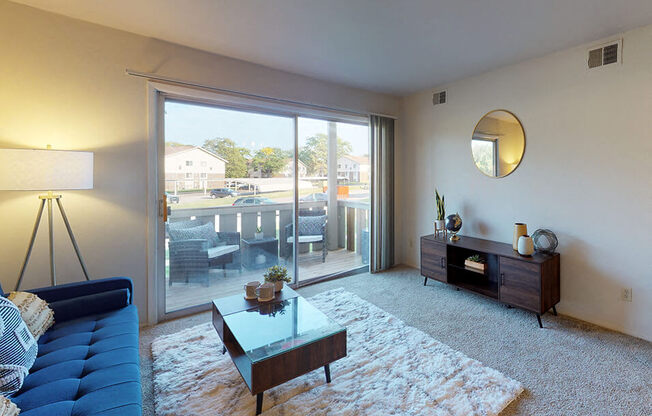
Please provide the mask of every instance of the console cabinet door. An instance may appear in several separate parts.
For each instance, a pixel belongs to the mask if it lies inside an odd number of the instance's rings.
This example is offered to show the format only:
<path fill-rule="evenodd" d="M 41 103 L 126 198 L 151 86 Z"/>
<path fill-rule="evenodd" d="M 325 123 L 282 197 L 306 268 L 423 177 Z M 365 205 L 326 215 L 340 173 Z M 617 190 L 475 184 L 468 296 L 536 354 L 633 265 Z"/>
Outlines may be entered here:
<path fill-rule="evenodd" d="M 504 257 L 500 257 L 500 298 L 501 302 L 520 307 L 539 313 L 541 312 L 541 265 L 532 262 L 516 260 Z"/>
<path fill-rule="evenodd" d="M 446 265 L 446 244 L 437 242 L 422 237 L 421 242 L 421 275 L 438 280 L 443 282 L 447 282 Z"/>

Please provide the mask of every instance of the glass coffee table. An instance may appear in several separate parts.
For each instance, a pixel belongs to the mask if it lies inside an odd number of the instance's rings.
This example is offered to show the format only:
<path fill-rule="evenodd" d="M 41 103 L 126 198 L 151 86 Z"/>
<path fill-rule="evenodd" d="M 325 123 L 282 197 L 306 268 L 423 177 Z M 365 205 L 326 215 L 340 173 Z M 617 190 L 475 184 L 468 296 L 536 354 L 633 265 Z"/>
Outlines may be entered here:
<path fill-rule="evenodd" d="M 321 367 L 325 370 L 326 381 L 331 382 L 329 363 L 346 356 L 346 328 L 333 321 L 286 285 L 274 301 L 264 303 L 253 300 L 245 300 L 242 294 L 213 300 L 213 324 L 224 345 L 222 353 L 228 352 L 235 365 L 252 394 L 257 396 L 256 415 L 261 414 L 264 391 Z"/>

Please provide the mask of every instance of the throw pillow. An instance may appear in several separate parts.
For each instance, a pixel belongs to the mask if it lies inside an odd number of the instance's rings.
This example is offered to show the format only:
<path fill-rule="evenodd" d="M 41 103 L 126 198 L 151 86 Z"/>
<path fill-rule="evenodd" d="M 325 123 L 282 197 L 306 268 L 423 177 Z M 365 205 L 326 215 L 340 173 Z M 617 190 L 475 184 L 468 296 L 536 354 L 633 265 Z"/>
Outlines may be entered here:
<path fill-rule="evenodd" d="M 54 316 L 53 312 L 45 301 L 33 294 L 28 292 L 11 292 L 7 298 L 13 302 L 18 308 L 22 318 L 30 332 L 36 340 L 50 328 L 54 323 Z"/>
<path fill-rule="evenodd" d="M 299 217 L 299 221 L 298 232 L 300 236 L 311 235 L 318 235 L 322 234 L 322 229 L 326 221 L 326 215 L 322 216 L 303 216 Z"/>
<path fill-rule="evenodd" d="M 207 240 L 209 243 L 209 247 L 215 247 L 219 240 L 213 224 L 209 222 L 198 226 L 189 228 L 173 229 L 169 229 L 170 238 L 175 241 L 196 239 Z"/>
<path fill-rule="evenodd" d="M 20 409 L 12 402 L 8 399 L 1 395 L 0 396 L 0 416 L 16 416 L 20 414 Z"/>
<path fill-rule="evenodd" d="M 38 345 L 22 319 L 18 308 L 9 300 L 0 296 L 0 394 L 6 396 L 10 396 L 21 388 L 25 377 L 36 359 Z"/>

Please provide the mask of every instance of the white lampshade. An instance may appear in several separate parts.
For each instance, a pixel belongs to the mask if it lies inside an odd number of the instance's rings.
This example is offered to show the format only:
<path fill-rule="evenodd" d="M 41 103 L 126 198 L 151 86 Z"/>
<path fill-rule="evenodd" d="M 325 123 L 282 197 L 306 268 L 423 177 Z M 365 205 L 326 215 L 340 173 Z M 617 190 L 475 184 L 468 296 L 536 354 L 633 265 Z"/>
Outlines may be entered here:
<path fill-rule="evenodd" d="M 0 149 L 0 190 L 24 190 L 45 191 L 89 189 L 93 189 L 93 153 L 80 151 L 43 150 L 21 149 Z"/>

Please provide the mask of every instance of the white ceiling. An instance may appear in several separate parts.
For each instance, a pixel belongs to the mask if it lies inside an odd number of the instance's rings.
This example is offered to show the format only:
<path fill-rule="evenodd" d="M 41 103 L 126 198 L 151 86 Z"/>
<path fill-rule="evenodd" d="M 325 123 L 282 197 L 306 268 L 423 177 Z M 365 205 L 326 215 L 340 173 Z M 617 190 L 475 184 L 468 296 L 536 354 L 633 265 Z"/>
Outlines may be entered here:
<path fill-rule="evenodd" d="M 652 23 L 652 0 L 297 0 L 13 0 L 20 3 L 87 21 L 224 55 L 291 72 L 380 92 L 403 95 L 569 47 L 596 40 L 636 27 Z"/>

